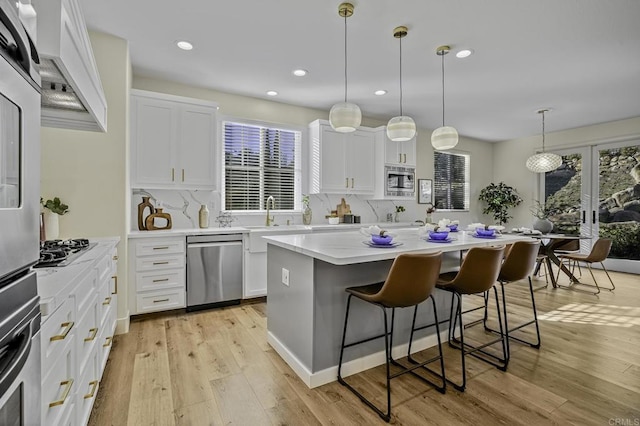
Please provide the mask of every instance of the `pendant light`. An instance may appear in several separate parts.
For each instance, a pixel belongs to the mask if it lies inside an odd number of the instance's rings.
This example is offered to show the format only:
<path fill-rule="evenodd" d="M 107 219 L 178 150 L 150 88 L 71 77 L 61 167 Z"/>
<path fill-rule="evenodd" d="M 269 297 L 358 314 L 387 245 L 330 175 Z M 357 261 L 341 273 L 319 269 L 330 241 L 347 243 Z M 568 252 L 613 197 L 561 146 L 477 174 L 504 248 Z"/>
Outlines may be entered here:
<path fill-rule="evenodd" d="M 527 159 L 526 166 L 529 170 L 535 173 L 544 173 L 552 171 L 558 168 L 562 163 L 562 157 L 553 153 L 545 153 L 545 113 L 551 111 L 548 109 L 542 109 L 536 112 L 542 115 L 542 152 L 533 155 Z"/>
<path fill-rule="evenodd" d="M 346 133 L 355 131 L 357 127 L 360 127 L 362 116 L 360 108 L 355 104 L 347 102 L 347 18 L 353 15 L 354 7 L 351 3 L 341 3 L 338 10 L 339 16 L 344 17 L 344 21 L 345 33 L 344 38 L 345 42 L 344 46 L 345 80 L 345 89 L 344 102 L 337 103 L 331 108 L 329 116 L 329 122 L 333 129 L 339 132 Z"/>
<path fill-rule="evenodd" d="M 431 138 L 431 142 L 433 147 L 438 150 L 445 150 L 450 149 L 456 146 L 458 142 L 458 131 L 453 127 L 449 126 L 445 126 L 445 84 L 444 61 L 444 56 L 448 54 L 450 50 L 450 46 L 441 46 L 436 49 L 436 54 L 442 58 L 442 125 L 443 126 L 433 131 Z"/>
<path fill-rule="evenodd" d="M 407 141 L 413 138 L 416 133 L 416 125 L 414 121 L 411 117 L 403 115 L 402 100 L 402 39 L 407 35 L 408 31 L 407 27 L 403 26 L 400 26 L 394 29 L 393 34 L 394 37 L 399 39 L 400 45 L 400 111 L 400 115 L 392 118 L 387 125 L 387 135 L 390 140 L 397 142 Z"/>

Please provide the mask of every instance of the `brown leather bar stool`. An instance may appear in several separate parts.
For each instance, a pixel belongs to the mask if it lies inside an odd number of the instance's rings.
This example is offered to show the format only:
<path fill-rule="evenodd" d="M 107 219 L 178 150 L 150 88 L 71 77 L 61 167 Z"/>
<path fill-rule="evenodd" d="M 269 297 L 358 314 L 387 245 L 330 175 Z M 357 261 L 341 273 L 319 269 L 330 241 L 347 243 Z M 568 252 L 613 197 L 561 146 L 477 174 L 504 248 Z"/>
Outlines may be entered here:
<path fill-rule="evenodd" d="M 513 246 L 511 250 L 502 264 L 498 277 L 498 281 L 501 288 L 504 325 L 505 333 L 507 337 L 507 351 L 510 356 L 510 351 L 509 340 L 512 339 L 529 345 L 535 348 L 540 348 L 540 335 L 534 296 L 534 292 L 531 277 L 531 273 L 535 266 L 537 260 L 540 241 L 517 241 Z M 505 286 L 510 283 L 516 282 L 524 279 L 528 278 L 534 320 L 532 320 L 509 329 L 505 290 Z M 532 324 L 535 324 L 537 338 L 536 342 L 529 342 L 509 334 Z M 486 330 L 498 333 L 498 331 L 487 327 L 487 305 L 485 305 L 485 310 L 484 325 Z M 508 357 L 505 366 L 508 364 Z"/>
<path fill-rule="evenodd" d="M 587 284 L 580 282 L 574 283 L 569 286 L 557 286 L 563 288 L 571 288 L 578 291 L 589 292 L 584 290 L 572 287 L 576 285 L 580 285 L 590 287 L 594 287 L 598 290 L 594 294 L 600 293 L 600 287 L 592 271 L 591 264 L 596 263 L 600 263 L 610 282 L 612 287 L 603 289 L 611 291 L 615 290 L 615 286 L 603 262 L 609 254 L 612 244 L 612 239 L 599 238 L 594 244 L 590 253 L 586 254 L 575 253 L 571 254 L 564 254 L 559 256 L 560 262 L 568 261 L 569 263 L 572 261 L 579 263 L 577 264 L 584 263 L 587 267 L 595 284 Z M 560 269 L 558 275 L 557 281 L 560 274 Z"/>
<path fill-rule="evenodd" d="M 433 254 L 401 254 L 394 260 L 387 278 L 384 282 L 363 286 L 346 288 L 348 296 L 339 362 L 338 375 L 338 381 L 350 390 L 387 422 L 391 420 L 391 379 L 406 373 L 411 373 L 416 377 L 430 384 L 443 394 L 446 389 L 446 382 L 435 300 L 431 296 L 439 274 L 442 256 L 441 251 Z M 392 358 L 393 336 L 395 313 L 395 309 L 416 306 L 431 297 L 435 320 L 436 332 L 438 339 L 439 355 L 411 367 L 406 367 Z M 359 344 L 371 341 L 382 337 L 385 339 L 386 369 L 387 409 L 385 413 L 367 399 L 351 385 L 344 380 L 341 373 L 344 350 Z M 351 301 L 354 296 L 358 299 L 381 308 L 383 313 L 385 330 L 383 334 L 345 344 Z M 415 372 L 419 368 L 423 368 L 440 378 L 443 386 L 438 386 Z M 438 360 L 440 361 L 441 375 L 430 369 L 425 365 Z M 414 310 L 411 334 L 409 345 L 410 353 L 416 318 L 416 310 Z M 390 363 L 402 369 L 398 372 L 391 374 Z M 391 326 L 389 332 L 387 309 L 391 309 Z"/>
<path fill-rule="evenodd" d="M 435 287 L 452 293 L 452 301 L 449 322 L 449 345 L 461 349 L 462 383 L 458 384 L 447 379 L 457 390 L 464 391 L 466 383 L 465 355 L 471 355 L 504 370 L 508 361 L 506 338 L 502 328 L 502 321 L 499 306 L 497 290 L 494 286 L 499 274 L 504 252 L 504 246 L 496 247 L 474 247 L 469 250 L 459 271 L 441 274 Z M 462 312 L 462 295 L 484 294 L 493 288 L 496 301 L 498 320 L 500 327 L 500 338 L 482 344 L 474 347 L 464 342 L 464 331 L 467 327 L 463 324 L 462 315 L 477 309 L 484 309 L 484 306 Z M 500 358 L 483 350 L 483 349 L 497 343 L 501 343 L 503 356 Z M 455 336 L 455 327 L 459 322 L 459 340 Z M 491 361 L 487 357 L 495 358 L 497 362 Z M 479 356 L 478 352 L 483 354 L 486 356 Z"/>

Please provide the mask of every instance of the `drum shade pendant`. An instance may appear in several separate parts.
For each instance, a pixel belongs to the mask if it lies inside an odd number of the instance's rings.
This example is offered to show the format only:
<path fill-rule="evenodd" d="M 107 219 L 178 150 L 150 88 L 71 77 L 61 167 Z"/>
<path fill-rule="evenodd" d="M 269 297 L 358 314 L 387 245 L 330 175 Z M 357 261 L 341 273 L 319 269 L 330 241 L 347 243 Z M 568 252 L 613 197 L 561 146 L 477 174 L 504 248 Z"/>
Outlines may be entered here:
<path fill-rule="evenodd" d="M 400 96 L 400 115 L 392 118 L 387 125 L 387 135 L 390 140 L 398 142 L 407 141 L 413 138 L 416 133 L 416 125 L 414 121 L 411 117 L 403 115 L 402 98 L 402 39 L 407 35 L 408 31 L 407 27 L 400 26 L 394 29 L 393 36 L 399 39 L 400 45 Z"/>
<path fill-rule="evenodd" d="M 360 108 L 355 104 L 347 102 L 347 18 L 353 15 L 354 7 L 351 3 L 341 3 L 338 10 L 339 16 L 344 17 L 344 26 L 345 30 L 344 41 L 344 61 L 345 65 L 344 82 L 345 80 L 344 102 L 337 103 L 331 108 L 329 116 L 329 122 L 333 129 L 339 132 L 346 133 L 355 131 L 357 127 L 360 127 L 362 116 Z"/>
<path fill-rule="evenodd" d="M 558 168 L 562 163 L 562 157 L 556 154 L 545 152 L 545 112 L 549 112 L 549 109 L 542 109 L 536 112 L 542 115 L 542 152 L 529 157 L 526 162 L 526 167 L 531 171 L 535 173 L 544 173 L 552 171 Z"/>
<path fill-rule="evenodd" d="M 448 54 L 450 50 L 450 46 L 441 46 L 436 49 L 436 54 L 442 58 L 442 125 L 443 126 L 433 131 L 431 138 L 431 142 L 433 147 L 438 150 L 445 150 L 453 148 L 457 145 L 459 139 L 457 130 L 453 127 L 449 126 L 445 126 L 445 83 L 444 60 L 444 56 Z"/>

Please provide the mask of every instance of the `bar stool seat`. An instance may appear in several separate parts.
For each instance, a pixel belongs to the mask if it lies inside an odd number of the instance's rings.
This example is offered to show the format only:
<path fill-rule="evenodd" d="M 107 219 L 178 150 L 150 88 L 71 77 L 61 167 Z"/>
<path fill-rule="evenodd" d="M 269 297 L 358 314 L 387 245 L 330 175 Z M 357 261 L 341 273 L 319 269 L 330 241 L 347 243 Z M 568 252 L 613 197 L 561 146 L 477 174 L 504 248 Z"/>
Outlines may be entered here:
<path fill-rule="evenodd" d="M 391 420 L 391 380 L 405 373 L 409 373 L 434 387 L 443 394 L 446 389 L 446 382 L 443 357 L 438 324 L 436 305 L 432 295 L 440 270 L 442 255 L 441 251 L 433 254 L 401 254 L 394 260 L 387 278 L 384 282 L 344 289 L 348 294 L 338 371 L 338 381 L 350 390 L 387 422 Z M 396 308 L 414 307 L 414 312 L 408 351 L 410 356 L 416 319 L 417 305 L 430 298 L 434 313 L 439 355 L 409 367 L 403 365 L 392 357 L 394 322 Z M 385 342 L 387 408 L 384 412 L 365 397 L 342 377 L 342 368 L 344 351 L 348 348 L 383 337 Z M 384 320 L 384 334 L 374 336 L 345 344 L 352 297 L 381 308 Z M 441 379 L 442 385 L 435 384 L 415 371 L 422 368 Z M 427 367 L 427 364 L 440 360 L 441 375 Z M 391 364 L 399 368 L 399 372 L 391 374 L 390 368 Z M 390 331 L 387 314 L 387 309 L 391 309 L 391 320 Z"/>

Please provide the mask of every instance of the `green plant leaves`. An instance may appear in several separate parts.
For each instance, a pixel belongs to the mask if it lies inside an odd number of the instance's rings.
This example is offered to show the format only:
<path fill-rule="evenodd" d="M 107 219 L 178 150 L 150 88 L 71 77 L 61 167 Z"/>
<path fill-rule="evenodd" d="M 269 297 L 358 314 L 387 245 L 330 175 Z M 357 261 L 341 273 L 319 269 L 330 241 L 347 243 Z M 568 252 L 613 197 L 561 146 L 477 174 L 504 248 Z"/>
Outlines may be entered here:
<path fill-rule="evenodd" d="M 493 218 L 500 225 L 507 223 L 511 217 L 508 213 L 509 208 L 514 207 L 522 203 L 522 199 L 513 187 L 507 185 L 500 181 L 498 184 L 492 183 L 480 191 L 479 200 L 485 202 L 487 206 L 483 210 L 483 214 L 492 214 Z"/>

